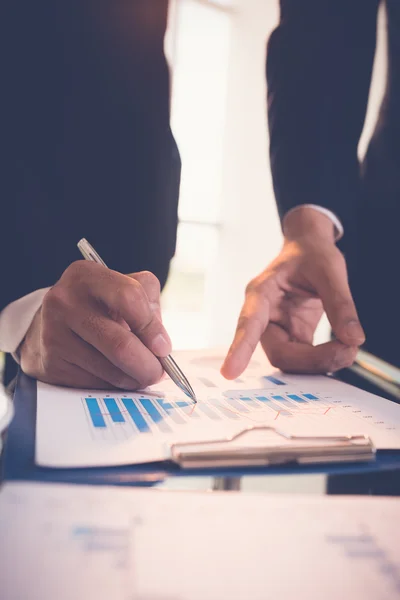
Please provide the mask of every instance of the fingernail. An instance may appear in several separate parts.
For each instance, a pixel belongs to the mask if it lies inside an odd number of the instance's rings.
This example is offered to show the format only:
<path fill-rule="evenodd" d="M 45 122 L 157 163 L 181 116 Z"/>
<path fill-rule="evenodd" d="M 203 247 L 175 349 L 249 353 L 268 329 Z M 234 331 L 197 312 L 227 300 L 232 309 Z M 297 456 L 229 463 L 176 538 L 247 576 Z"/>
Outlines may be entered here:
<path fill-rule="evenodd" d="M 365 340 L 365 336 L 362 329 L 361 325 L 359 321 L 355 319 L 353 319 L 348 322 L 346 326 L 346 331 L 348 336 L 355 339 L 356 340 L 361 342 Z"/>
<path fill-rule="evenodd" d="M 171 351 L 171 343 L 170 338 L 163 334 L 158 334 L 151 343 L 151 349 L 153 353 L 157 356 L 164 357 L 168 355 Z"/>

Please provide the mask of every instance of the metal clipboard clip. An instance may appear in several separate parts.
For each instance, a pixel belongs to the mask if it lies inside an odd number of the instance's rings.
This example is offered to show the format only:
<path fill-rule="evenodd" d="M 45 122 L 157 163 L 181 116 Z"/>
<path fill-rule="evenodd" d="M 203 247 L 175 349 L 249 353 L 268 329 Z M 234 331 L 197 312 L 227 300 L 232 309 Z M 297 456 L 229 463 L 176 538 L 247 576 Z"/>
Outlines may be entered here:
<path fill-rule="evenodd" d="M 375 459 L 376 450 L 370 437 L 365 435 L 324 436 L 300 436 L 288 434 L 274 427 L 268 426 L 255 425 L 246 428 L 230 436 L 223 438 L 204 441 L 197 441 L 175 443 L 170 445 L 171 459 L 182 468 L 199 468 L 265 466 L 279 465 L 292 463 L 303 464 L 312 464 L 336 462 L 366 462 Z M 268 443 L 264 443 L 258 438 L 256 443 L 239 445 L 234 442 L 252 432 L 269 432 L 267 439 Z M 277 443 L 272 443 L 272 438 L 275 434 Z"/>

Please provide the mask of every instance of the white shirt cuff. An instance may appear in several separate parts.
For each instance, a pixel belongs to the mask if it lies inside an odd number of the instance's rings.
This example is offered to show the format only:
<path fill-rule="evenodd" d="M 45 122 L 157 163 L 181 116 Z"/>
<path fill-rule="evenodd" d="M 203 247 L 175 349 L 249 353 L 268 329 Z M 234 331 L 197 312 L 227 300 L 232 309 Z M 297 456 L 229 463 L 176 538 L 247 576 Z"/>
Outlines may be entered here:
<path fill-rule="evenodd" d="M 344 229 L 342 224 L 338 217 L 334 213 L 328 209 L 324 207 L 318 205 L 310 204 L 303 204 L 295 207 L 289 210 L 286 214 L 284 218 L 289 214 L 294 212 L 301 208 L 311 208 L 318 211 L 323 214 L 331 220 L 334 226 L 335 230 L 335 241 L 339 240 L 343 237 L 344 233 Z"/>
<path fill-rule="evenodd" d="M 44 297 L 50 288 L 43 288 L 35 291 L 7 305 L 0 314 L 0 351 L 6 352 L 15 353 L 25 336 L 32 322 L 35 315 L 41 306 Z"/>

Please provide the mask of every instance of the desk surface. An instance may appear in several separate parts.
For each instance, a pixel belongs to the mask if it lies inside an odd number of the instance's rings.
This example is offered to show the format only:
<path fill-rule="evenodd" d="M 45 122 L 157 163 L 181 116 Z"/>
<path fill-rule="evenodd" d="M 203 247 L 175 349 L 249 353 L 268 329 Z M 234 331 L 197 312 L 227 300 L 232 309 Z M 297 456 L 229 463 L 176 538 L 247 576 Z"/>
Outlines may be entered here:
<path fill-rule="evenodd" d="M 65 481 L 81 483 L 155 486 L 170 489 L 219 491 L 224 490 L 240 490 L 245 492 L 311 494 L 357 494 L 380 495 L 400 495 L 400 451 L 388 452 L 381 453 L 376 466 L 372 469 L 366 465 L 347 465 L 343 467 L 310 467 L 302 468 L 300 473 L 294 468 L 253 469 L 244 473 L 236 469 L 223 472 L 184 473 L 176 470 L 167 472 L 161 465 L 153 465 L 151 469 L 135 468 L 127 473 L 126 468 L 91 470 L 90 477 L 85 470 L 70 470 Z M 33 463 L 34 429 L 36 403 L 29 403 L 23 407 L 29 418 L 24 421 L 20 419 L 18 432 L 12 431 L 1 460 L 1 476 L 3 480 L 22 479 L 53 481 L 59 472 L 52 469 L 38 469 Z M 353 373 L 346 371 L 340 374 L 340 379 L 374 393 L 393 399 Z M 19 381 L 19 394 L 27 398 L 31 392 L 33 383 L 23 375 Z M 18 449 L 23 445 L 30 450 L 22 455 Z"/>

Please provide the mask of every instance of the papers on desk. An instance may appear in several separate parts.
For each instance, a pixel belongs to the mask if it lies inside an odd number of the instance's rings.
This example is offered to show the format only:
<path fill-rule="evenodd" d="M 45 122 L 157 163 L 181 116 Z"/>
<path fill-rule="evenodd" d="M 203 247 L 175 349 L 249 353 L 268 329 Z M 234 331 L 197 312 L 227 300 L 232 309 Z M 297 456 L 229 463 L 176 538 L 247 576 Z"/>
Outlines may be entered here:
<path fill-rule="evenodd" d="M 305 436 L 368 435 L 377 449 L 400 449 L 400 406 L 327 377 L 288 375 L 277 372 L 270 366 L 261 351 L 255 357 L 244 375 L 233 382 L 226 381 L 218 372 L 224 355 L 209 351 L 177 353 L 177 359 L 195 389 L 199 402 L 195 406 L 167 379 L 141 393 L 116 393 L 58 388 L 38 383 L 36 446 L 36 462 L 42 466 L 59 467 L 81 467 L 135 464 L 172 459 L 171 445 L 224 439 L 252 426 L 265 426 L 274 427 L 287 434 Z M 246 448 L 251 442 L 243 437 L 240 443 Z"/>
<path fill-rule="evenodd" d="M 355 600 L 393 600 L 400 596 L 400 500 L 387 498 L 255 496 L 235 493 L 197 493 L 35 484 L 7 484 L 0 494 L 0 567 L 1 597 L 5 600 L 17 599 L 42 600 L 129 600 L 133 598 L 159 600 L 263 600 L 270 598 L 277 600 Z"/>

